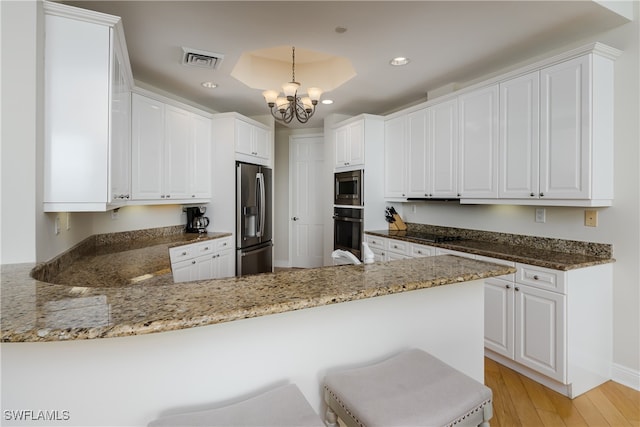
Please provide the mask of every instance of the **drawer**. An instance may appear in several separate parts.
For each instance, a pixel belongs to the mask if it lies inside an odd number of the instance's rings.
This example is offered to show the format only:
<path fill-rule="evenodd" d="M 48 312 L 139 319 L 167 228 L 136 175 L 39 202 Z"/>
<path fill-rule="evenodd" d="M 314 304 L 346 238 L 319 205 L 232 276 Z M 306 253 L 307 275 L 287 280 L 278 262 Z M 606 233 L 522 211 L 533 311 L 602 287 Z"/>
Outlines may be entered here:
<path fill-rule="evenodd" d="M 215 240 L 210 240 L 203 242 L 192 245 L 194 246 L 194 255 L 196 256 L 200 256 L 210 254 L 214 252 L 216 245 L 216 244 Z"/>
<path fill-rule="evenodd" d="M 561 293 L 566 293 L 565 272 L 546 268 L 517 263 L 516 264 L 517 271 L 516 274 L 516 282 L 519 283 L 529 285 L 540 289 L 544 289 Z"/>
<path fill-rule="evenodd" d="M 367 235 L 365 237 L 366 244 L 367 243 L 372 250 L 377 249 L 383 250 L 385 246 L 384 243 L 386 239 L 380 237 Z"/>
<path fill-rule="evenodd" d="M 190 259 L 194 257 L 194 245 L 181 245 L 183 246 L 174 247 L 169 249 L 171 263 L 174 263 Z"/>
<path fill-rule="evenodd" d="M 392 239 L 388 239 L 387 242 L 387 250 L 391 252 L 393 252 L 397 254 L 407 255 L 409 252 L 408 247 L 409 249 L 409 244 L 408 242 Z"/>
<path fill-rule="evenodd" d="M 409 255 L 412 257 L 427 257 L 435 255 L 435 247 L 427 246 L 419 244 L 411 244 L 409 250 Z"/>
<path fill-rule="evenodd" d="M 222 238 L 216 239 L 214 241 L 215 243 L 215 247 L 216 251 L 221 251 L 232 248 L 232 238 L 230 237 L 224 237 L 226 238 Z"/>
<path fill-rule="evenodd" d="M 515 267 L 516 263 L 512 261 L 503 260 L 479 255 L 474 256 L 477 260 L 489 262 L 501 265 L 507 265 L 505 266 Z M 498 277 L 501 279 L 508 280 L 513 282 L 516 278 L 515 277 L 515 273 L 506 275 Z"/>

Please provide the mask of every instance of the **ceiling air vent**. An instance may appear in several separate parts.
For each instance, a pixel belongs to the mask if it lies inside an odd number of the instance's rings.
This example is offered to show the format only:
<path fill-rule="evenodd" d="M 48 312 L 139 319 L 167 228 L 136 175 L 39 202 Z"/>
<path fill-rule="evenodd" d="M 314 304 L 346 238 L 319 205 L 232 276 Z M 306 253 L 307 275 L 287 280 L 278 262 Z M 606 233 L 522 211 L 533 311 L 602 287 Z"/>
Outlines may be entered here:
<path fill-rule="evenodd" d="M 200 67 L 201 68 L 218 69 L 225 55 L 222 54 L 183 47 L 183 53 L 182 64 L 186 66 Z"/>

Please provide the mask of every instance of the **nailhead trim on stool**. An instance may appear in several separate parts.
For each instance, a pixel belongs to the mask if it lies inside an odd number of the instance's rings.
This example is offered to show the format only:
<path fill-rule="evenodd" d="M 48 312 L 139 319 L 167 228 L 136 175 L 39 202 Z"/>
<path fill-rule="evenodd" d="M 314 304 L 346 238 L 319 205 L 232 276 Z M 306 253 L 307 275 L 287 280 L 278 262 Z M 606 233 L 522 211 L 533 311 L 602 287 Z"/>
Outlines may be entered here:
<path fill-rule="evenodd" d="M 323 422 L 310 405 L 296 385 L 289 384 L 271 390 L 249 399 L 233 404 L 214 409 L 183 413 L 159 418 L 149 423 L 147 427 L 300 427 L 325 427 Z"/>
<path fill-rule="evenodd" d="M 324 382 L 324 397 L 327 405 L 326 422 L 329 426 L 335 425 L 336 415 L 349 427 L 398 427 L 479 425 L 487 426 L 492 414 L 492 393 L 489 388 L 462 373 L 422 350 L 412 349 L 401 353 L 377 364 L 328 374 Z"/>

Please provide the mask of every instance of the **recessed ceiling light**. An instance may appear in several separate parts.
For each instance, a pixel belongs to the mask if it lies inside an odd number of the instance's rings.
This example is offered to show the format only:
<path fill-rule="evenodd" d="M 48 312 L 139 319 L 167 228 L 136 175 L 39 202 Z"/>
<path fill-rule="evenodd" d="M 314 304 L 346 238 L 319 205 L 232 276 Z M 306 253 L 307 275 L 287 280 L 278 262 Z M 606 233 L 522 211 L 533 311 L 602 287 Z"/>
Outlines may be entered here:
<path fill-rule="evenodd" d="M 408 58 L 404 57 L 395 57 L 397 58 L 393 58 L 390 62 L 391 65 L 396 66 L 400 66 L 407 65 L 410 61 Z"/>
<path fill-rule="evenodd" d="M 217 87 L 217 84 L 216 84 L 212 82 L 206 81 L 208 82 L 202 82 L 201 85 L 206 88 L 211 89 L 213 89 Z"/>
<path fill-rule="evenodd" d="M 322 104 L 327 105 L 333 104 L 334 101 L 330 99 L 325 99 L 321 101 Z"/>

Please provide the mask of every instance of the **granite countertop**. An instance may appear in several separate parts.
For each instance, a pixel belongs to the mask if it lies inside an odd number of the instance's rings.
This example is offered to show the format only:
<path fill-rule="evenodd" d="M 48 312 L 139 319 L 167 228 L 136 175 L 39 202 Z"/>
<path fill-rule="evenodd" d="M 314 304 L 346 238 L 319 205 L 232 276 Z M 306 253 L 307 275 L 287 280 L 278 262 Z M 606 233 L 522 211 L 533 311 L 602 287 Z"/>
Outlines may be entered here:
<path fill-rule="evenodd" d="M 463 230 L 461 240 L 433 243 L 413 238 L 405 231 L 383 230 L 365 231 L 367 234 L 447 249 L 495 258 L 542 267 L 564 271 L 592 266 L 600 264 L 610 263 L 615 261 L 606 250 L 608 245 L 601 245 L 584 242 L 563 241 L 556 239 L 535 239 L 536 245 L 516 240 L 511 243 L 493 240 L 476 240 L 471 237 L 466 237 Z M 596 254 L 584 253 L 587 246 L 599 246 L 592 250 Z M 545 246 L 545 240 L 551 242 Z M 605 246 L 605 250 L 600 249 L 600 246 Z"/>
<path fill-rule="evenodd" d="M 374 297 L 513 273 L 515 268 L 479 261 L 446 255 L 362 265 L 352 265 L 294 270 L 225 279 L 209 280 L 174 284 L 170 273 L 157 275 L 147 280 L 124 286 L 78 286 L 44 282 L 31 278 L 29 273 L 33 266 L 28 264 L 3 265 L 1 275 L 1 329 L 3 342 L 59 341 L 127 336 L 182 329 Z"/>

